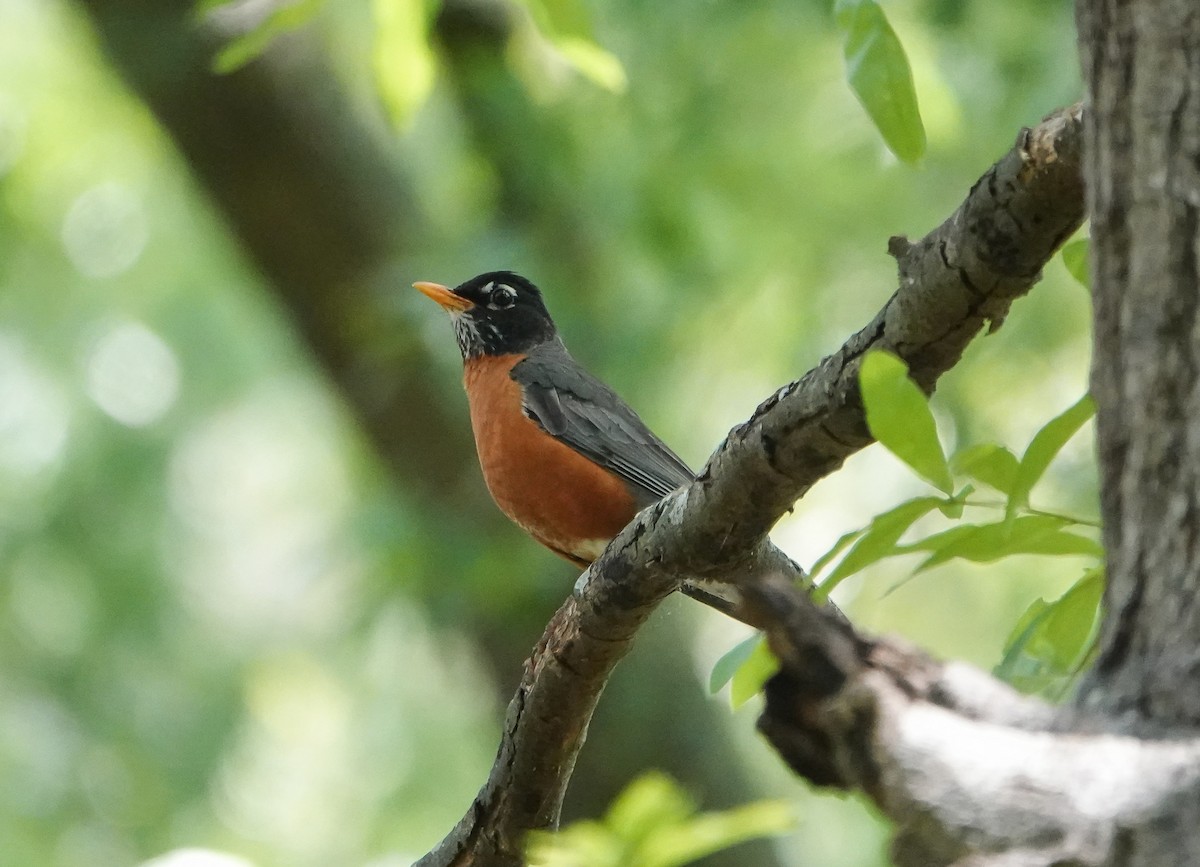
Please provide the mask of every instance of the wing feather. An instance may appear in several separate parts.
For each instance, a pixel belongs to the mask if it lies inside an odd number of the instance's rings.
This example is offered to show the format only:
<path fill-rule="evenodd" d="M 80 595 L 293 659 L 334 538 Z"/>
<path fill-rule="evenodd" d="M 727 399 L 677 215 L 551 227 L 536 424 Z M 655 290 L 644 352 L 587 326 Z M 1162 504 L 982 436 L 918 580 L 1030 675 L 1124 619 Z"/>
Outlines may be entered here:
<path fill-rule="evenodd" d="M 633 410 L 611 389 L 582 369 L 569 355 L 560 342 L 554 341 L 539 345 L 523 360 L 513 367 L 511 376 L 522 386 L 524 412 L 546 431 L 593 461 L 615 473 L 631 485 L 643 506 L 656 501 L 695 478 L 691 469 L 645 425 Z"/>

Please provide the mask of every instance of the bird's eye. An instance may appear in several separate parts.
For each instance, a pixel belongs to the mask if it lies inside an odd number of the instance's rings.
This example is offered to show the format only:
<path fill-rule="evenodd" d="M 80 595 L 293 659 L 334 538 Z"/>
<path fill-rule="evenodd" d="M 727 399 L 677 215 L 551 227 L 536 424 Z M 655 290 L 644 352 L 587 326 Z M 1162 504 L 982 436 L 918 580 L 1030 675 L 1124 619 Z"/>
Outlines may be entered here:
<path fill-rule="evenodd" d="M 498 310 L 512 307 L 516 300 L 517 294 L 513 288 L 504 284 L 494 284 L 489 295 L 488 304 L 489 308 Z"/>

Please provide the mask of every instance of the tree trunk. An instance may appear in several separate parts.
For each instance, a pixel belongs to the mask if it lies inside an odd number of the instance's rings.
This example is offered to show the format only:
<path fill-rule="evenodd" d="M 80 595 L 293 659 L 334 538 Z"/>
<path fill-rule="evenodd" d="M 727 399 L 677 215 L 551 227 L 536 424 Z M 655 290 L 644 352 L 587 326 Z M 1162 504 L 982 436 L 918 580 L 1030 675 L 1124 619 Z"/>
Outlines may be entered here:
<path fill-rule="evenodd" d="M 1195 727 L 1200 721 L 1200 573 L 1200 269 L 1200 9 L 1194 0 L 1133 1 L 1081 0 L 1078 6 L 1080 45 L 1093 111 L 1085 148 L 1092 217 L 1095 344 L 1091 387 L 1098 404 L 1098 437 L 1109 582 L 1101 656 L 1079 700 L 1082 707 L 1114 713 L 1131 712 L 1138 721 Z"/>

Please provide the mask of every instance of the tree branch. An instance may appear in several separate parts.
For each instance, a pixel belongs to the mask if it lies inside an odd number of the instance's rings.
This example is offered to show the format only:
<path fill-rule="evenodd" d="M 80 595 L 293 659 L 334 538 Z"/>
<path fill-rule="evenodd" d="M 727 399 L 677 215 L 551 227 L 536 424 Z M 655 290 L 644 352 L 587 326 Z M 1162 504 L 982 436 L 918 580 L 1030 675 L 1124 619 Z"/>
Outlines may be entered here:
<path fill-rule="evenodd" d="M 1080 110 L 1078 106 L 1056 113 L 1033 130 L 1024 130 L 1016 145 L 977 182 L 962 205 L 945 223 L 914 245 L 894 238 L 890 246 L 900 265 L 900 287 L 871 323 L 803 378 L 777 391 L 725 439 L 696 482 L 639 514 L 582 577 L 575 593 L 558 611 L 527 665 L 523 681 L 510 705 L 503 738 L 491 776 L 456 829 L 419 863 L 423 867 L 446 865 L 519 865 L 524 832 L 556 825 L 561 800 L 590 717 L 606 679 L 656 605 L 688 576 L 738 583 L 751 591 L 762 576 L 787 572 L 784 555 L 765 538 L 770 528 L 813 484 L 870 441 L 857 389 L 857 361 L 870 347 L 887 348 L 905 358 L 915 379 L 929 391 L 987 321 L 996 328 L 1012 303 L 1038 280 L 1042 266 L 1084 218 L 1083 190 L 1079 172 Z M 845 684 L 865 646 L 844 623 L 819 633 L 831 643 L 794 655 L 833 690 Z M 816 613 L 802 592 L 787 591 L 803 601 L 790 608 L 836 624 L 836 616 Z M 781 618 L 784 614 L 754 596 L 751 617 Z M 1022 705 L 1017 716 L 1042 719 L 1036 705 Z M 929 662 L 928 678 L 941 671 Z"/>
<path fill-rule="evenodd" d="M 869 641 L 817 608 L 788 582 L 765 582 L 748 590 L 782 669 L 769 683 L 759 728 L 794 770 L 816 784 L 865 791 L 898 826 L 892 853 L 898 866 L 1104 864 L 1112 855 L 1124 827 L 1150 821 L 1193 822 L 1200 799 L 1200 740 L 1193 732 L 1147 740 L 1104 732 L 1097 721 L 1075 720 L 1072 730 L 1062 730 L 1056 709 L 1012 691 L 985 674 L 961 663 L 941 664 L 893 639 Z M 1177 851 L 1168 863 L 1194 863 Z"/>

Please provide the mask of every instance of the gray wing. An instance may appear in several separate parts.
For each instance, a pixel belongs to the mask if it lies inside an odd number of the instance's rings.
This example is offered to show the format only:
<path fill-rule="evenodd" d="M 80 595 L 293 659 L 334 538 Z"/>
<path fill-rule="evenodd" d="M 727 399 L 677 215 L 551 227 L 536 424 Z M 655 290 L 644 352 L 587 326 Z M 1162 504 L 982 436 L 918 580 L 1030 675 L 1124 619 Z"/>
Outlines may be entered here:
<path fill-rule="evenodd" d="M 629 483 L 643 506 L 659 500 L 677 488 L 692 481 L 695 475 L 684 461 L 650 431 L 637 415 L 616 393 L 582 369 L 568 354 L 559 341 L 541 344 L 511 370 L 511 377 L 522 386 L 524 412 L 547 432 Z"/>

